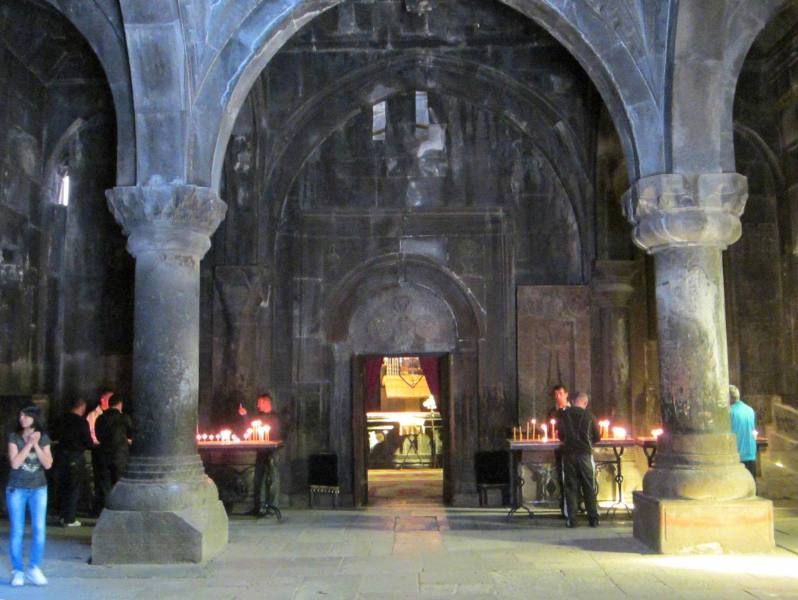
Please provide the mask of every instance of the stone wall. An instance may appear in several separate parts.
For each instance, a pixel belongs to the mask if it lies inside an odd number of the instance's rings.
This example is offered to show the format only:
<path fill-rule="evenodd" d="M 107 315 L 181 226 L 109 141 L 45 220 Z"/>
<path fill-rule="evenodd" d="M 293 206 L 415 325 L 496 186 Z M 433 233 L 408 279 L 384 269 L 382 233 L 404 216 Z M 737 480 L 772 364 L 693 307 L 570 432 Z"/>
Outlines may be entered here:
<path fill-rule="evenodd" d="M 99 64 L 84 38 L 59 13 L 36 3 L 0 1 L 0 110 L 2 161 L 0 184 L 0 364 L 0 391 L 5 394 L 45 393 L 51 395 L 51 410 L 57 414 L 67 396 L 80 395 L 94 401 L 103 387 L 129 392 L 132 339 L 132 308 L 133 264 L 125 249 L 124 238 L 105 205 L 104 190 L 113 186 L 116 169 L 115 117 L 110 92 Z M 68 173 L 70 181 L 69 205 L 58 204 L 60 176 Z"/>
<path fill-rule="evenodd" d="M 346 493 L 351 493 L 351 361 L 358 353 L 427 352 L 450 354 L 458 367 L 452 371 L 452 427 L 461 427 L 451 454 L 456 472 L 451 501 L 466 502 L 472 491 L 474 451 L 501 447 L 507 428 L 517 417 L 515 350 L 515 286 L 520 285 L 577 285 L 589 281 L 594 250 L 592 160 L 595 92 L 575 62 L 544 32 L 507 9 L 473 2 L 438 3 L 436 12 L 421 21 L 398 1 L 375 4 L 354 2 L 325 13 L 280 52 L 255 84 L 234 128 L 225 165 L 222 197 L 229 203 L 228 213 L 203 264 L 203 309 L 200 419 L 204 427 L 232 421 L 237 404 L 251 405 L 264 388 L 273 392 L 277 410 L 290 425 L 282 491 L 303 503 L 306 454 L 323 449 L 337 450 Z M 408 337 L 395 323 L 422 322 L 437 300 L 455 318 L 455 341 Z M 424 282 L 415 281 L 404 257 L 424 265 Z M 362 277 L 344 304 L 336 304 L 343 285 Z M 477 86 L 467 82 L 478 64 L 485 75 Z M 462 331 L 464 318 L 479 323 L 470 338 Z M 412 301 L 403 308 L 394 306 L 397 296 L 408 292 Z M 372 288 L 364 274 L 373 272 L 384 287 Z M 358 329 L 365 313 L 371 314 L 364 333 Z M 394 332 L 383 340 L 377 330 Z M 380 307 L 367 307 L 381 297 Z"/>

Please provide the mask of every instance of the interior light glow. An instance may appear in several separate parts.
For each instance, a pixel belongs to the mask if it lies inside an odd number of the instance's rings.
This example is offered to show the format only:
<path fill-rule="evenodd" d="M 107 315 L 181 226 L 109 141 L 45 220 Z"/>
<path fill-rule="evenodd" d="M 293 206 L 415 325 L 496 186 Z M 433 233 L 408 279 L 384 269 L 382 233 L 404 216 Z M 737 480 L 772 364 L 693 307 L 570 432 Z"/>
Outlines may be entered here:
<path fill-rule="evenodd" d="M 694 571 L 703 571 L 722 574 L 747 574 L 759 576 L 784 577 L 798 579 L 798 557 L 792 556 L 756 555 L 731 555 L 713 554 L 709 555 L 669 556 L 652 558 L 656 565 L 665 568 L 682 569 Z"/>
<path fill-rule="evenodd" d="M 60 177 L 57 201 L 57 204 L 61 206 L 68 206 L 70 197 L 70 177 L 68 172 Z"/>

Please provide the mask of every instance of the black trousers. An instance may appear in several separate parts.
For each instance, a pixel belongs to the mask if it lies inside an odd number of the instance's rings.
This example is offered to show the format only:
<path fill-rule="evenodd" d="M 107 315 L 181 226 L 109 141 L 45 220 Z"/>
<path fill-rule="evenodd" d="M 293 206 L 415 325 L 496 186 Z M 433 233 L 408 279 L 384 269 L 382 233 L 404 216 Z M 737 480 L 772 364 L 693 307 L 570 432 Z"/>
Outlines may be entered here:
<path fill-rule="evenodd" d="M 54 468 L 57 488 L 58 507 L 60 518 L 66 523 L 72 523 L 76 520 L 77 507 L 81 491 L 86 474 L 86 466 L 83 452 L 57 452 Z"/>
<path fill-rule="evenodd" d="M 561 514 L 565 517 L 565 497 L 564 480 L 563 457 L 561 449 L 554 449 L 555 469 L 555 476 L 559 490 L 559 505 Z"/>
<path fill-rule="evenodd" d="M 100 460 L 100 478 L 99 476 L 102 498 L 102 508 L 107 507 L 111 491 L 114 485 L 125 472 L 127 461 L 127 456 L 110 457 L 102 456 Z"/>
<path fill-rule="evenodd" d="M 595 479 L 595 465 L 592 454 L 588 453 L 571 454 L 563 453 L 563 476 L 565 492 L 565 515 L 567 519 L 574 520 L 578 510 L 580 495 L 584 502 L 589 520 L 598 520 L 598 514 Z"/>
<path fill-rule="evenodd" d="M 278 505 L 279 487 L 279 474 L 277 466 L 277 461 L 274 455 L 267 451 L 258 451 L 256 455 L 256 460 L 254 474 L 253 505 L 253 512 L 257 513 L 265 509 L 270 504 L 274 506 Z"/>

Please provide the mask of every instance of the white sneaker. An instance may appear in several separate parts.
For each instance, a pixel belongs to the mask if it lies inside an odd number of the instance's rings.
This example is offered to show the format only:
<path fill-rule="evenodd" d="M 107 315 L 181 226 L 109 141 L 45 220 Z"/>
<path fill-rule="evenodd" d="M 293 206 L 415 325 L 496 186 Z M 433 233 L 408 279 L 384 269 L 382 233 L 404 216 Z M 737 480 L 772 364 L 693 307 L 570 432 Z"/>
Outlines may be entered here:
<path fill-rule="evenodd" d="M 24 585 L 25 581 L 24 573 L 22 571 L 18 571 L 14 570 L 12 573 L 12 577 L 10 583 L 11 587 L 20 587 Z"/>
<path fill-rule="evenodd" d="M 48 584 L 48 582 L 46 578 L 42 572 L 39 567 L 34 566 L 29 568 L 26 575 L 27 580 L 37 586 L 44 586 Z"/>
<path fill-rule="evenodd" d="M 63 528 L 64 527 L 81 527 L 82 523 L 78 520 L 75 520 L 70 523 L 62 523 Z"/>

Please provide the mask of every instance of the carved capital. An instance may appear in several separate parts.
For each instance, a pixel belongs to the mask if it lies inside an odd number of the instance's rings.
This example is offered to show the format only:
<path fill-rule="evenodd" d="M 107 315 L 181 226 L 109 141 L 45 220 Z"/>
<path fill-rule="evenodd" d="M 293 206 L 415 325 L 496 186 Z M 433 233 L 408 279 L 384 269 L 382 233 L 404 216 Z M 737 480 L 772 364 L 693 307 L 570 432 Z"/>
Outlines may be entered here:
<path fill-rule="evenodd" d="M 635 244 L 650 253 L 673 247 L 698 246 L 712 246 L 724 249 L 739 238 L 741 234 L 740 218 L 748 196 L 747 178 L 737 173 L 715 173 L 681 174 L 676 173 L 650 176 L 639 180 L 624 194 L 623 203 L 625 215 L 634 227 L 633 236 Z"/>
<path fill-rule="evenodd" d="M 186 185 L 143 186 L 117 187 L 106 191 L 109 208 L 128 236 L 128 249 L 134 256 L 147 251 L 170 252 L 202 257 L 210 246 L 210 237 L 224 218 L 227 206 L 211 188 Z"/>

